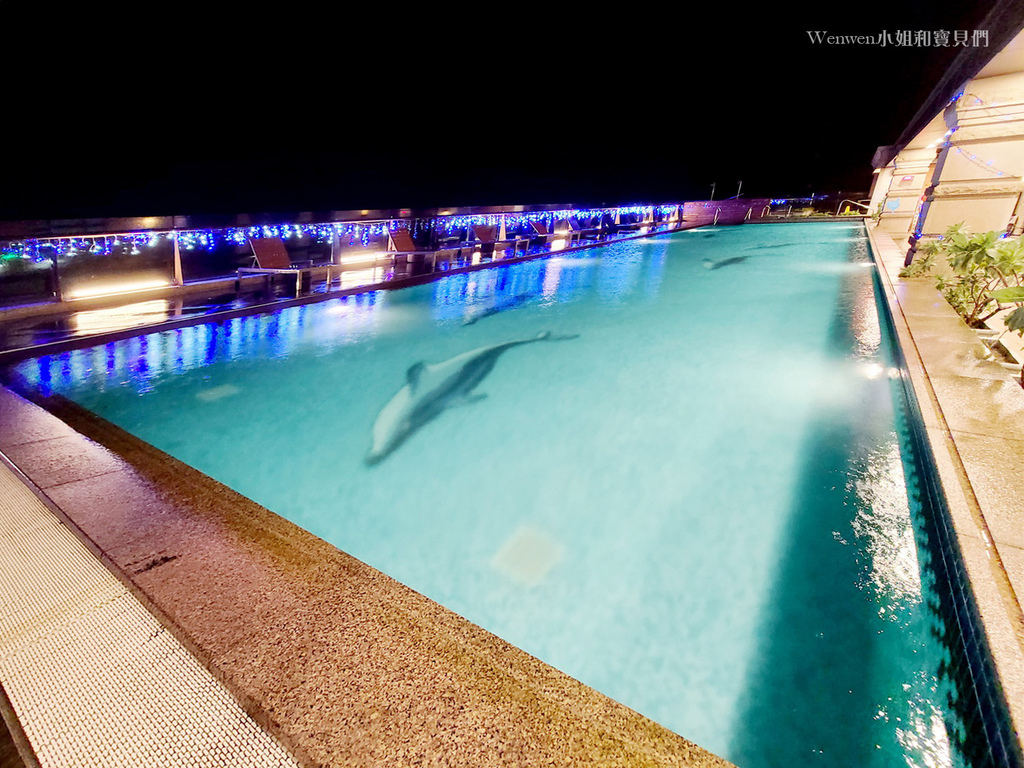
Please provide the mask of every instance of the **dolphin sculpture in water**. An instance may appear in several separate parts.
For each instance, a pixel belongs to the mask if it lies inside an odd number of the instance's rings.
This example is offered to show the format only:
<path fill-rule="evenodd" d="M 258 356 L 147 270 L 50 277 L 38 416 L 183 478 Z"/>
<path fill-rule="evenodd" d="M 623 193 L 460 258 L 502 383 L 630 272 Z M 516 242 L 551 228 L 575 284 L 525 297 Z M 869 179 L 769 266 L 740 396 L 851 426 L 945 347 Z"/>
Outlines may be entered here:
<path fill-rule="evenodd" d="M 401 446 L 411 435 L 450 408 L 477 402 L 486 396 L 471 392 L 493 369 L 499 357 L 510 348 L 539 341 L 573 339 L 578 335 L 555 336 L 546 330 L 533 338 L 511 341 L 478 348 L 434 364 L 419 362 L 409 368 L 406 375 L 406 383 L 379 413 L 372 429 L 372 446 L 364 462 L 369 466 L 379 464 Z"/>
<path fill-rule="evenodd" d="M 717 261 L 713 261 L 708 258 L 703 259 L 703 266 L 708 269 L 718 269 L 727 266 L 738 264 L 746 261 L 748 257 L 744 256 L 739 256 Z"/>
<path fill-rule="evenodd" d="M 480 320 L 507 310 L 518 308 L 527 304 L 534 297 L 528 293 L 520 293 L 505 301 L 484 310 L 478 314 L 468 319 L 464 320 L 463 325 L 470 325 L 474 324 Z"/>

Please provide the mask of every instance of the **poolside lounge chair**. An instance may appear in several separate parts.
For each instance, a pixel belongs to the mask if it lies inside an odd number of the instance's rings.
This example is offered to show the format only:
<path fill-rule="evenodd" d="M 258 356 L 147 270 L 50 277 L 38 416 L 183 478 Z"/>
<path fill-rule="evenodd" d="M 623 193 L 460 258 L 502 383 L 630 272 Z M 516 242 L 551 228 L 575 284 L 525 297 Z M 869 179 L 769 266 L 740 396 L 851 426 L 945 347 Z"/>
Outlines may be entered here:
<path fill-rule="evenodd" d="M 409 274 L 418 274 L 426 271 L 426 255 L 437 253 L 416 246 L 407 227 L 403 226 L 389 231 L 388 253 L 394 258 L 396 270 Z"/>
<path fill-rule="evenodd" d="M 535 232 L 542 244 L 547 244 L 552 236 L 552 233 L 548 231 L 546 224 L 542 221 L 530 221 L 531 225 Z"/>
<path fill-rule="evenodd" d="M 638 221 L 637 218 L 638 214 L 623 214 L 619 216 L 619 222 L 616 226 L 616 233 L 634 232 L 646 226 L 650 226 L 650 224 L 642 219 Z"/>
<path fill-rule="evenodd" d="M 475 250 L 478 246 L 481 257 L 492 257 L 494 253 L 495 249 L 497 233 L 497 227 L 493 225 L 472 225 L 472 231 L 476 241 L 479 241 L 473 243 Z"/>
<path fill-rule="evenodd" d="M 570 217 L 566 220 L 570 228 L 570 239 L 578 241 L 582 240 L 599 239 L 602 234 L 601 226 L 581 226 L 576 217 Z"/>
<path fill-rule="evenodd" d="M 388 232 L 390 240 L 389 245 L 389 251 L 399 255 L 411 253 L 421 253 L 426 252 L 422 249 L 418 249 L 413 241 L 410 233 L 407 227 L 399 227 Z"/>
<path fill-rule="evenodd" d="M 499 229 L 498 225 L 473 225 L 472 230 L 476 239 L 479 243 L 480 256 L 490 256 L 501 259 L 504 254 L 500 253 L 511 247 L 514 254 L 521 247 L 526 251 L 529 241 L 527 237 L 517 237 L 498 239 Z"/>
<path fill-rule="evenodd" d="M 280 237 L 265 237 L 263 238 L 249 238 L 248 242 L 253 252 L 253 266 L 236 270 L 240 279 L 243 274 L 261 274 L 266 276 L 268 284 L 274 275 L 281 274 L 295 275 L 296 281 L 296 297 L 301 291 L 303 278 L 309 273 L 311 266 L 310 262 L 293 263 Z"/>

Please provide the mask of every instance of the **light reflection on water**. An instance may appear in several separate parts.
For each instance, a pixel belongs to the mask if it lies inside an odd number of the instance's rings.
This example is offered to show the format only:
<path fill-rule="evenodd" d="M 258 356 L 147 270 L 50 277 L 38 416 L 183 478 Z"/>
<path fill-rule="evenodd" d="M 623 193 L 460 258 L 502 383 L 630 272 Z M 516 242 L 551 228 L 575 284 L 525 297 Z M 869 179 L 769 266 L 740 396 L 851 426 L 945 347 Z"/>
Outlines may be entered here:
<path fill-rule="evenodd" d="M 865 542 L 864 549 L 870 554 L 870 572 L 861 588 L 870 590 L 880 605 L 880 613 L 895 621 L 900 620 L 900 609 L 921 602 L 921 585 L 916 545 L 912 529 L 902 464 L 897 439 L 893 432 L 891 443 L 876 450 L 867 458 L 865 466 L 855 468 L 847 483 L 859 502 L 852 525 L 854 533 Z"/>
<path fill-rule="evenodd" d="M 858 498 L 857 511 L 852 524 L 855 535 L 864 540 L 871 564 L 869 582 L 884 613 L 886 602 L 897 607 L 905 601 L 914 604 L 921 602 L 921 580 L 903 466 L 896 432 L 892 431 L 876 439 L 875 444 L 851 469 L 847 486 Z M 887 368 L 879 358 L 882 337 L 881 328 L 873 292 L 865 286 L 856 294 L 849 321 L 855 344 L 853 355 L 860 363 L 861 371 L 870 379 L 878 379 Z M 880 388 L 884 397 L 889 392 Z"/>
<path fill-rule="evenodd" d="M 47 394 L 90 386 L 115 387 L 131 383 L 143 391 L 150 391 L 153 379 L 184 373 L 223 360 L 264 355 L 282 359 L 312 345 L 325 354 L 340 346 L 362 343 L 376 337 L 405 334 L 421 322 L 427 310 L 441 323 L 465 323 L 524 305 L 581 301 L 596 282 L 602 300 L 613 304 L 635 293 L 642 279 L 644 295 L 656 296 L 665 259 L 665 241 L 648 241 L 645 248 L 629 242 L 620 247 L 620 258 L 612 260 L 569 254 L 552 259 L 527 262 L 510 269 L 492 269 L 449 276 L 433 284 L 430 306 L 404 304 L 402 292 L 380 291 L 343 297 L 315 304 L 287 308 L 271 314 L 249 315 L 217 323 L 196 325 L 27 361 L 17 366 L 21 377 Z M 102 310 L 96 322 L 112 323 L 120 316 L 116 311 Z M 137 325 L 137 306 L 130 319 Z"/>
<path fill-rule="evenodd" d="M 878 607 L 878 618 L 909 630 L 926 611 L 920 565 L 898 433 L 894 429 L 877 438 L 851 462 L 847 487 L 857 502 L 851 528 L 867 558 L 860 586 Z M 903 699 L 897 707 L 888 702 L 894 722 L 896 738 L 902 747 L 908 768 L 950 768 L 961 763 L 953 758 L 945 709 L 947 695 L 953 691 L 949 681 L 936 671 L 904 668 Z M 854 341 L 853 355 L 869 380 L 881 380 L 883 375 L 895 384 L 900 372 L 888 362 L 874 293 L 864 287 L 852 303 L 849 322 Z M 880 716 L 887 716 L 887 707 L 882 706 Z M 919 652 L 928 652 L 923 642 Z"/>
<path fill-rule="evenodd" d="M 927 683 L 922 681 L 917 693 L 908 687 L 907 692 L 911 711 L 909 723 L 901 723 L 895 728 L 897 737 L 905 752 L 905 758 L 908 768 L 949 768 L 955 764 L 943 712 L 935 703 L 937 691 L 935 686 L 926 688 Z"/>
<path fill-rule="evenodd" d="M 42 357 L 18 364 L 17 370 L 25 380 L 45 393 L 68 392 L 84 387 L 102 390 L 130 385 L 142 392 L 150 391 L 156 380 L 203 368 L 217 361 L 238 360 L 255 354 L 284 359 L 297 350 L 313 346 L 325 351 L 360 342 L 381 333 L 402 333 L 401 309 L 382 311 L 385 304 L 376 292 L 331 300 L 320 304 L 292 307 L 270 315 L 248 315 L 213 324 L 207 323 L 135 337 L 124 341 Z"/>

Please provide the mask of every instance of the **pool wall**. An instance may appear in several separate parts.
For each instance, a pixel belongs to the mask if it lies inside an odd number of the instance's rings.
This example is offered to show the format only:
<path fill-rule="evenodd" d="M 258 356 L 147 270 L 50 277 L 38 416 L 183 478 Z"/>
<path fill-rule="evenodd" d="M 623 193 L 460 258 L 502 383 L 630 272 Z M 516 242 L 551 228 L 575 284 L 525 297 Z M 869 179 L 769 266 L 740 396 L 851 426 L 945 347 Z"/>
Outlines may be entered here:
<path fill-rule="evenodd" d="M 979 723 L 997 765 L 1022 765 L 1020 731 L 1024 716 L 1024 619 L 1018 597 L 1024 587 L 1024 485 L 1014 484 L 1024 460 L 1024 391 L 997 364 L 985 359 L 983 345 L 936 290 L 932 279 L 904 280 L 896 277 L 904 258 L 890 238 L 869 224 L 867 228 L 885 300 L 883 316 L 897 335 L 906 373 L 905 385 L 912 414 L 907 420 L 910 442 L 922 465 L 923 488 L 914 489 L 921 502 L 931 506 L 930 531 L 938 540 L 952 601 L 941 609 L 955 614 L 964 639 L 961 657 L 949 661 L 963 693 L 975 697 L 983 714 Z M 1004 697 L 1010 720 L 1003 714 Z"/>

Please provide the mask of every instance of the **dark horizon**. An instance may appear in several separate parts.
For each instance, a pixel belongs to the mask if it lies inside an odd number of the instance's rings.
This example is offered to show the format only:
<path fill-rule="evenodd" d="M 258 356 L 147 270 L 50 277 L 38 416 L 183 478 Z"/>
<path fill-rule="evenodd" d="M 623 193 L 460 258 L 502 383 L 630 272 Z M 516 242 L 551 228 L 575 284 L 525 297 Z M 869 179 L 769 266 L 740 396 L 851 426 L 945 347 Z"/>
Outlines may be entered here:
<path fill-rule="evenodd" d="M 239 45 L 224 31 L 193 51 L 177 43 L 175 23 L 157 37 L 160 47 L 99 45 L 86 56 L 61 53 L 62 32 L 55 31 L 44 56 L 13 55 L 0 189 L 0 220 L 186 215 L 533 204 L 608 205 L 707 199 L 714 182 L 716 199 L 734 195 L 740 180 L 744 197 L 799 196 L 835 191 L 868 192 L 875 148 L 894 143 L 957 53 L 954 46 L 898 46 L 896 31 L 976 29 L 993 3 L 951 9 L 916 0 L 896 4 L 869 21 L 808 4 L 788 7 L 785 20 L 770 11 L 746 10 L 742 19 L 699 24 L 680 11 L 662 23 L 649 12 L 639 19 L 562 10 L 542 23 L 523 10 L 526 38 L 543 42 L 543 47 L 514 46 L 515 34 L 482 45 L 479 20 L 445 18 L 444 38 L 435 36 L 440 22 L 426 13 L 380 39 L 366 32 L 342 45 L 319 45 L 306 29 L 300 45 L 242 30 Z M 830 45 L 811 42 L 813 29 L 844 35 L 889 33 L 887 45 Z M 102 25 L 91 9 L 66 36 L 77 45 L 94 41 L 93 30 Z M 564 25 L 573 33 L 551 43 L 544 31 Z M 4 2 L 0 16 L 39 11 Z M 56 77 L 41 64 L 58 64 Z"/>

